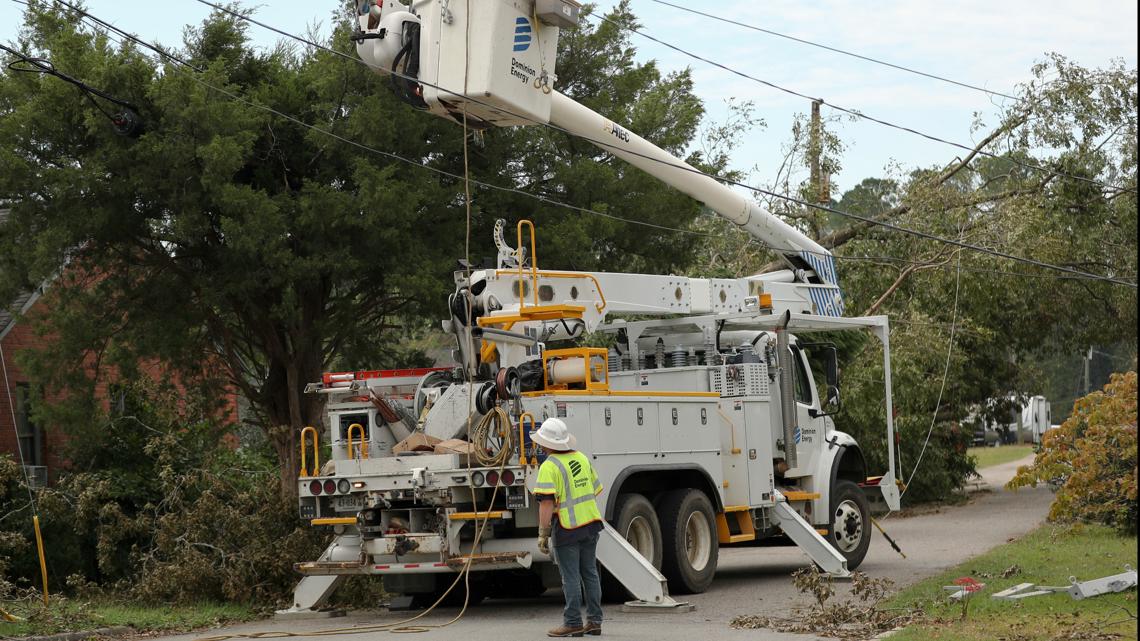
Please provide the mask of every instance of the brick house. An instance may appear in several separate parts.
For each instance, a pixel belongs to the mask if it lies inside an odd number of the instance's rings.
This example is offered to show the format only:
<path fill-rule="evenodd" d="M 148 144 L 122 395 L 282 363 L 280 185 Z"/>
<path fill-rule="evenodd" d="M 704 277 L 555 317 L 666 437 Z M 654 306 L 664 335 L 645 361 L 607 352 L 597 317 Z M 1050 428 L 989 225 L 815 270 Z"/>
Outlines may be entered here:
<path fill-rule="evenodd" d="M 57 470 L 62 462 L 61 456 L 63 437 L 59 432 L 46 431 L 31 418 L 31 384 L 15 361 L 15 355 L 22 350 L 40 345 L 43 339 L 35 334 L 27 323 L 20 323 L 6 310 L 0 310 L 0 358 L 3 364 L 0 373 L 0 421 L 0 454 L 9 454 L 29 467 L 30 476 L 35 483 L 46 483 L 51 470 Z M 22 310 L 30 310 L 39 300 L 37 293 L 24 293 L 12 307 Z"/>
<path fill-rule="evenodd" d="M 62 462 L 60 455 L 63 438 L 61 434 L 46 431 L 31 419 L 30 383 L 16 362 L 15 355 L 22 350 L 42 345 L 43 339 L 35 334 L 28 323 L 22 323 L 9 312 L 14 309 L 22 316 L 40 304 L 47 282 L 35 291 L 21 293 L 15 301 L 5 301 L 6 305 L 0 305 L 0 454 L 9 454 L 15 459 L 24 461 L 34 482 L 46 483 L 51 469 L 57 469 Z M 0 210 L 0 225 L 6 221 L 8 210 Z"/>
<path fill-rule="evenodd" d="M 53 281 L 43 282 L 35 291 L 21 293 L 16 300 L 7 303 L 0 301 L 0 455 L 9 454 L 16 461 L 22 460 L 28 468 L 30 478 L 34 484 L 44 484 L 54 480 L 67 463 L 63 454 L 67 436 L 60 430 L 46 429 L 33 420 L 31 411 L 32 383 L 17 363 L 17 354 L 24 350 L 45 347 L 51 339 L 37 333 L 26 319 L 46 309 L 51 297 L 45 295 Z M 108 409 L 114 401 L 116 385 L 113 374 L 105 373 L 96 386 L 95 393 Z M 219 415 L 233 424 L 239 421 L 242 400 L 237 394 L 228 393 Z M 160 377 L 164 374 L 161 364 L 151 363 L 142 368 L 152 376 Z M 8 210 L 0 209 L 0 225 L 7 221 Z"/>

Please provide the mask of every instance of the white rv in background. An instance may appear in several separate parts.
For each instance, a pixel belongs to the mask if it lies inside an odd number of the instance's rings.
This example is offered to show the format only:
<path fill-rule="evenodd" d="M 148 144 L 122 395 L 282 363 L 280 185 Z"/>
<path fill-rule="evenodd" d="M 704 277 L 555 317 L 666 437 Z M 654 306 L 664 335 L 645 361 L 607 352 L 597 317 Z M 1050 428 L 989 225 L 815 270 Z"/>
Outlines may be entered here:
<path fill-rule="evenodd" d="M 980 409 L 972 412 L 964 422 L 975 427 L 972 440 L 973 446 L 995 446 L 1022 443 L 1040 444 L 1042 436 L 1047 430 L 1058 426 L 1051 423 L 1051 409 L 1049 401 L 1042 395 L 1031 396 L 1019 403 L 1016 396 L 1012 395 L 1004 399 L 1013 404 L 1010 412 L 995 420 L 982 418 Z M 991 399 L 986 403 L 992 409 L 1002 399 Z"/>
<path fill-rule="evenodd" d="M 1051 410 L 1049 401 L 1043 396 L 1038 395 L 1028 398 L 1022 409 L 1020 431 L 1024 438 L 1035 444 L 1039 444 L 1044 433 L 1053 427 L 1051 419 Z"/>

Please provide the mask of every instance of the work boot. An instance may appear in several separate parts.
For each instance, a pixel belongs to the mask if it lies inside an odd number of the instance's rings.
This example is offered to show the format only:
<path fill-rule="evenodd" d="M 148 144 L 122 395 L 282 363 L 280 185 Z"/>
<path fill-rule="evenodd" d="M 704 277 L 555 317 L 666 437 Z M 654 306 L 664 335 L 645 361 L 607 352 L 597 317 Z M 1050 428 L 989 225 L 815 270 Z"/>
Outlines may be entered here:
<path fill-rule="evenodd" d="M 584 633 L 584 627 L 571 627 L 566 625 L 562 625 L 558 627 L 550 630 L 546 634 L 550 637 L 582 637 Z"/>
<path fill-rule="evenodd" d="M 587 622 L 583 629 L 583 633 L 589 635 L 596 636 L 600 636 L 602 633 L 602 624 L 600 623 Z"/>

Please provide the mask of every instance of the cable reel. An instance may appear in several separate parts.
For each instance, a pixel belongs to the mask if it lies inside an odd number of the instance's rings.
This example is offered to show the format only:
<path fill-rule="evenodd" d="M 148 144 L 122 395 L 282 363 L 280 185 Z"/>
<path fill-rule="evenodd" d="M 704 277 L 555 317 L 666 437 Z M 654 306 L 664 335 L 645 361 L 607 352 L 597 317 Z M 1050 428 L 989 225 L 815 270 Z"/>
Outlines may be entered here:
<path fill-rule="evenodd" d="M 428 391 L 449 387 L 452 383 L 451 373 L 446 371 L 433 371 L 423 376 L 418 383 L 414 394 L 413 401 L 414 418 L 418 421 L 424 409 L 427 405 L 429 398 L 435 396 L 436 393 Z"/>

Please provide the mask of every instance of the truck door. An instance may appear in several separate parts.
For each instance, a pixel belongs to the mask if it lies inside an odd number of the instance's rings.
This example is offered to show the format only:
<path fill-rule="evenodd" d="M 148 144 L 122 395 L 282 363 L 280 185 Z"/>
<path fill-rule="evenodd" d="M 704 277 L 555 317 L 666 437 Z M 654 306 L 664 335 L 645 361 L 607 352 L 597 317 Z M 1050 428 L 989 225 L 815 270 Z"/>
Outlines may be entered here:
<path fill-rule="evenodd" d="M 811 474 L 816 468 L 818 453 L 825 437 L 824 417 L 812 418 L 811 410 L 819 410 L 820 406 L 815 383 L 806 354 L 803 349 L 793 346 L 795 367 L 794 371 L 797 424 L 799 428 L 797 452 L 798 461 L 797 468 Z"/>

